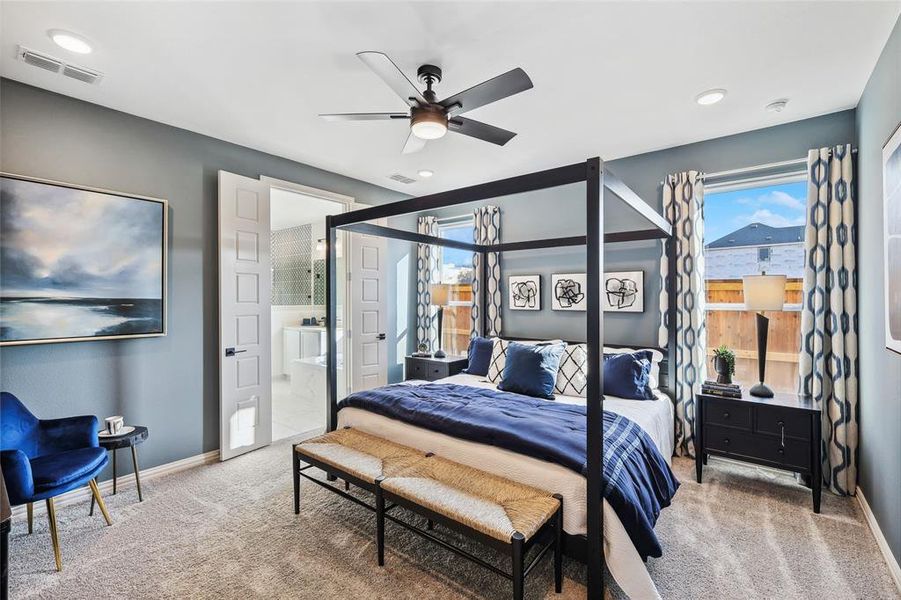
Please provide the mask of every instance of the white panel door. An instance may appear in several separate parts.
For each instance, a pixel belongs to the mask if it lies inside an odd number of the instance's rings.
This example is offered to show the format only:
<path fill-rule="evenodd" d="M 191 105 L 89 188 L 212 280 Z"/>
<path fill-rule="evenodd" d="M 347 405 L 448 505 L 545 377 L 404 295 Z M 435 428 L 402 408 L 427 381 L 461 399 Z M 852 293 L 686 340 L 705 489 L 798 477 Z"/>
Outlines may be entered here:
<path fill-rule="evenodd" d="M 271 331 L 270 212 L 269 185 L 256 180 L 219 170 L 219 318 L 220 402 L 220 459 L 225 460 L 271 443 Z"/>
<path fill-rule="evenodd" d="M 351 351 L 352 391 L 359 391 L 385 385 L 387 381 L 388 356 L 386 335 L 387 319 L 387 294 L 385 274 L 387 242 L 386 238 L 357 234 L 349 234 L 351 249 L 351 320 L 350 337 Z"/>

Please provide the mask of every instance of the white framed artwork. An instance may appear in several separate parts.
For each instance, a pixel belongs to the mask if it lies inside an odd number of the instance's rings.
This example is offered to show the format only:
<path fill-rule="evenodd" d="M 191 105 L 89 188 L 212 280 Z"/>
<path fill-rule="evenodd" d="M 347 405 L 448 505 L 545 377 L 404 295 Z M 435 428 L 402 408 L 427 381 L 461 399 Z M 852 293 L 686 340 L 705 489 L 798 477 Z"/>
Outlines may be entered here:
<path fill-rule="evenodd" d="M 604 310 L 608 312 L 639 313 L 644 311 L 643 271 L 629 271 L 627 272 L 609 272 L 604 274 Z"/>
<path fill-rule="evenodd" d="M 508 305 L 511 310 L 525 310 L 536 311 L 540 310 L 540 275 L 508 276 Z"/>
<path fill-rule="evenodd" d="M 552 282 L 551 309 L 557 311 L 586 311 L 586 296 L 585 292 L 586 280 L 586 273 L 571 273 L 569 274 L 552 274 Z"/>
<path fill-rule="evenodd" d="M 883 148 L 884 255 L 885 281 L 885 344 L 887 349 L 901 354 L 901 124 L 899 124 Z"/>

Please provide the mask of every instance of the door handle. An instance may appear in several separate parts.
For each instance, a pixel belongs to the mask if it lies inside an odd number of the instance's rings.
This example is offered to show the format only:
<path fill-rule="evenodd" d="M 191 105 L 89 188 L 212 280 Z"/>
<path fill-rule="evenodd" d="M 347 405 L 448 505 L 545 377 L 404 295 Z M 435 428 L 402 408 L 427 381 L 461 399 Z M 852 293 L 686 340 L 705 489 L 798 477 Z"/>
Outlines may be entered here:
<path fill-rule="evenodd" d="M 379 333 L 377 337 L 378 340 L 386 340 L 386 334 L 384 333 Z"/>
<path fill-rule="evenodd" d="M 237 350 L 233 347 L 230 347 L 225 349 L 225 356 L 228 357 L 232 357 L 239 353 L 243 353 L 248 351 L 246 350 Z"/>

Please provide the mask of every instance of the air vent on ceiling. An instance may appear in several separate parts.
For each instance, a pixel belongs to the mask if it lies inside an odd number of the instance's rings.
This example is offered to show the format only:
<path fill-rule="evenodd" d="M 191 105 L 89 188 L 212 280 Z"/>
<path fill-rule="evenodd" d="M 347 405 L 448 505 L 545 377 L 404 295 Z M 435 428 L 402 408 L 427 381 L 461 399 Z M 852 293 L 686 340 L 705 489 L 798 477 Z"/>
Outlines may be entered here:
<path fill-rule="evenodd" d="M 49 71 L 58 73 L 60 69 L 64 64 L 63 62 L 50 56 L 42 54 L 32 50 L 19 46 L 19 50 L 18 55 L 19 59 L 26 63 Z"/>
<path fill-rule="evenodd" d="M 96 71 L 72 65 L 65 65 L 62 72 L 63 75 L 89 84 L 95 84 L 102 78 L 102 74 Z"/>
<path fill-rule="evenodd" d="M 403 175 L 398 173 L 396 173 L 389 176 L 388 178 L 401 183 L 408 184 L 414 183 L 416 180 Z"/>
<path fill-rule="evenodd" d="M 62 60 L 46 54 L 19 45 L 18 48 L 17 58 L 27 64 L 52 72 L 57 73 L 90 84 L 97 84 L 102 78 L 104 74 L 81 66 L 67 63 Z"/>

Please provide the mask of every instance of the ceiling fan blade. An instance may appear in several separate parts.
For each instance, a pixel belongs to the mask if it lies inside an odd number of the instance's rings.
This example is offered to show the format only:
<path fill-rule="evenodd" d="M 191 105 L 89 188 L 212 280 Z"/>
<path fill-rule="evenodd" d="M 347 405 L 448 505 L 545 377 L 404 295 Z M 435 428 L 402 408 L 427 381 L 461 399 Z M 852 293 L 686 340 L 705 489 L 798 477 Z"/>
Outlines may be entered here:
<path fill-rule="evenodd" d="M 411 130 L 402 151 L 403 154 L 409 154 L 418 152 L 426 147 L 426 140 L 416 137 Z"/>
<path fill-rule="evenodd" d="M 320 114 L 319 116 L 324 119 L 330 121 L 362 121 L 385 120 L 409 119 L 409 115 L 405 113 L 342 113 L 338 114 Z"/>
<path fill-rule="evenodd" d="M 427 104 L 426 100 L 415 86 L 392 61 L 388 56 L 380 52 L 367 51 L 356 53 L 358 57 L 372 70 L 399 96 L 411 107 Z"/>
<path fill-rule="evenodd" d="M 438 102 L 447 109 L 448 116 L 452 117 L 532 88 L 533 84 L 526 72 L 519 67 L 482 83 Z"/>
<path fill-rule="evenodd" d="M 516 136 L 516 133 L 477 121 L 461 117 L 456 117 L 448 122 L 449 130 L 458 133 L 502 146 Z"/>

